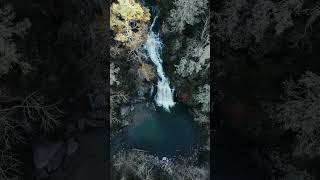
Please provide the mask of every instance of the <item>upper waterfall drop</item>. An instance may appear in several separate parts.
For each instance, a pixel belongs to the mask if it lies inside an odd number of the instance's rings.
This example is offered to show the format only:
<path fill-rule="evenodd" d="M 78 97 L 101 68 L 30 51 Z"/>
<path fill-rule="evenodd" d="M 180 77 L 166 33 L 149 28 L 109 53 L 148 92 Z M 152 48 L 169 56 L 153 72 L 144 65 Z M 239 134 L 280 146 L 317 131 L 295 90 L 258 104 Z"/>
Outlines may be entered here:
<path fill-rule="evenodd" d="M 156 67 L 158 76 L 159 76 L 157 86 L 157 92 L 155 96 L 155 101 L 157 105 L 162 107 L 166 110 L 169 111 L 171 110 L 169 109 L 175 105 L 174 98 L 174 91 L 173 87 L 171 90 L 169 80 L 165 75 L 162 64 L 161 54 L 162 44 L 159 34 L 155 34 L 152 29 L 158 16 L 155 16 L 155 17 L 150 27 L 148 37 L 146 42 L 144 45 L 149 57 Z"/>

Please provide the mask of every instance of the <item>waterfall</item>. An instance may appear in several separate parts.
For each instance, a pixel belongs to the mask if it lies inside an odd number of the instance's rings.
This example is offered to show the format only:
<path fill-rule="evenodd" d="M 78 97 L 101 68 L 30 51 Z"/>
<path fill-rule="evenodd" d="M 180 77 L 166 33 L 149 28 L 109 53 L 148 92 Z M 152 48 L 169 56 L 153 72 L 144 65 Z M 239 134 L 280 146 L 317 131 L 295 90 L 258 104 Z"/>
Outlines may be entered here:
<path fill-rule="evenodd" d="M 165 75 L 163 68 L 162 63 L 163 62 L 160 56 L 162 45 L 161 38 L 160 40 L 159 34 L 155 34 L 152 30 L 156 20 L 158 16 L 155 16 L 155 17 L 150 27 L 147 40 L 144 46 L 151 61 L 155 64 L 158 76 L 157 88 L 157 92 L 154 99 L 157 105 L 158 106 L 163 107 L 165 110 L 170 111 L 170 107 L 173 107 L 175 104 L 173 96 L 174 92 L 174 89 L 171 89 L 169 80 Z"/>

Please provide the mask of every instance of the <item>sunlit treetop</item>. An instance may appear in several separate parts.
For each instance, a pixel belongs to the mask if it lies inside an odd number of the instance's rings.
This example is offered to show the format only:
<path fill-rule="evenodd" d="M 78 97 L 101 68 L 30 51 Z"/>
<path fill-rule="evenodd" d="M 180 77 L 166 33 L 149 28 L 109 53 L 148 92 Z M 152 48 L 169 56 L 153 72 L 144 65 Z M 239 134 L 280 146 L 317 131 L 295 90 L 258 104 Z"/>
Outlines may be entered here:
<path fill-rule="evenodd" d="M 149 9 L 136 2 L 135 0 L 118 0 L 114 3 L 112 3 L 111 10 L 110 24 L 111 30 L 115 31 L 115 35 L 114 39 L 119 42 L 124 44 L 127 47 L 131 49 L 135 49 L 138 45 L 144 41 L 146 35 L 147 25 L 150 20 L 151 15 Z"/>

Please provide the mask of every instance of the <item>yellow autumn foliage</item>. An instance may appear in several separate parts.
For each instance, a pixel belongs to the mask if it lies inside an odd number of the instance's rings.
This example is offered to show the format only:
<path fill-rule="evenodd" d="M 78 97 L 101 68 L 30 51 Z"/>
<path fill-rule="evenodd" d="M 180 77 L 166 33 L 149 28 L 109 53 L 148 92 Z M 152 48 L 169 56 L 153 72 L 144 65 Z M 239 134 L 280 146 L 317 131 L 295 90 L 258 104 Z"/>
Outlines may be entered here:
<path fill-rule="evenodd" d="M 110 24 L 111 30 L 115 31 L 115 40 L 122 43 L 127 47 L 131 49 L 135 49 L 138 45 L 144 41 L 146 37 L 147 25 L 150 20 L 151 15 L 149 9 L 136 2 L 136 0 L 117 0 L 117 2 L 111 4 L 111 9 Z"/>
<path fill-rule="evenodd" d="M 152 66 L 148 64 L 142 63 L 138 70 L 138 71 L 146 80 L 147 81 L 151 81 L 155 78 L 155 74 L 154 70 Z"/>

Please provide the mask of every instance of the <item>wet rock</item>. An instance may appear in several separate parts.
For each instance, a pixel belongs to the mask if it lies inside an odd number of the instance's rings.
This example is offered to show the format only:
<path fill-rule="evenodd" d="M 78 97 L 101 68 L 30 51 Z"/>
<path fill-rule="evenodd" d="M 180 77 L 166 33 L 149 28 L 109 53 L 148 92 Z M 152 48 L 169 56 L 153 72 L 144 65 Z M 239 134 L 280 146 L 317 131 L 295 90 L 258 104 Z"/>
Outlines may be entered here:
<path fill-rule="evenodd" d="M 168 161 L 168 158 L 167 157 L 163 157 L 162 160 L 163 161 Z"/>
<path fill-rule="evenodd" d="M 52 159 L 54 159 L 58 152 L 62 149 L 63 145 L 63 142 L 52 142 L 44 141 L 35 145 L 33 155 L 33 161 L 36 168 L 40 169 L 45 167 L 49 164 Z"/>
<path fill-rule="evenodd" d="M 151 86 L 149 93 L 149 96 L 152 97 L 154 96 L 154 86 Z"/>
<path fill-rule="evenodd" d="M 177 60 L 177 56 L 175 55 L 174 55 L 170 57 L 170 61 L 174 61 Z"/>
<path fill-rule="evenodd" d="M 131 101 L 133 104 L 136 103 L 140 103 L 146 101 L 146 98 L 144 97 L 139 97 L 137 98 L 136 98 Z"/>
<path fill-rule="evenodd" d="M 131 124 L 130 123 L 127 119 L 124 119 L 123 122 L 123 126 L 127 126 Z"/>
<path fill-rule="evenodd" d="M 143 97 L 145 93 L 144 94 L 144 89 L 142 87 L 138 87 L 137 91 L 137 95 L 140 97 Z"/>
<path fill-rule="evenodd" d="M 152 101 L 152 103 L 147 102 L 146 105 L 146 107 L 150 109 L 155 111 L 156 109 L 155 105 Z"/>
<path fill-rule="evenodd" d="M 121 116 L 121 117 L 125 118 L 124 117 L 128 116 L 131 111 L 131 107 L 129 106 L 122 106 L 120 110 Z"/>

